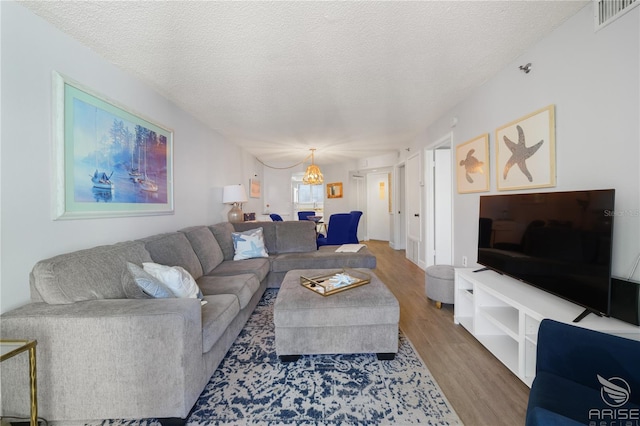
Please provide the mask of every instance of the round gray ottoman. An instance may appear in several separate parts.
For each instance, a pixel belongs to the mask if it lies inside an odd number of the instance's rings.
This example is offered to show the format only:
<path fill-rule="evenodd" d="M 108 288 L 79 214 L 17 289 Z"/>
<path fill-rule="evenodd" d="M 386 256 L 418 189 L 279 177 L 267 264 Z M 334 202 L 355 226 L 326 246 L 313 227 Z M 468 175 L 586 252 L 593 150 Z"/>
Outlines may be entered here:
<path fill-rule="evenodd" d="M 425 292 L 427 297 L 432 300 L 436 301 L 436 307 L 440 309 L 442 303 L 453 304 L 454 302 L 454 270 L 453 266 L 447 265 L 434 265 L 427 268 L 425 272 Z"/>

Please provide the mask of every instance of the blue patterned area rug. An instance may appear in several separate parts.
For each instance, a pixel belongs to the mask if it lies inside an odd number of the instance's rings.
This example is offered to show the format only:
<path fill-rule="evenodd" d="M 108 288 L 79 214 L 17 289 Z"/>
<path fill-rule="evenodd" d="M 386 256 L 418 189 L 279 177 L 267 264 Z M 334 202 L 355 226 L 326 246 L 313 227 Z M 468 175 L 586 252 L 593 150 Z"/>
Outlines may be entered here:
<path fill-rule="evenodd" d="M 278 290 L 268 290 L 199 398 L 187 422 L 188 426 L 205 425 L 401 425 L 418 424 L 441 425 L 462 425 L 461 421 L 407 338 L 400 332 L 399 353 L 393 361 L 379 361 L 375 354 L 339 355 L 318 355 L 304 356 L 294 363 L 281 363 L 275 353 L 275 335 L 273 321 L 273 306 Z M 140 421 L 108 421 L 101 424 L 112 426 L 159 426 L 156 420 L 148 419 Z"/>

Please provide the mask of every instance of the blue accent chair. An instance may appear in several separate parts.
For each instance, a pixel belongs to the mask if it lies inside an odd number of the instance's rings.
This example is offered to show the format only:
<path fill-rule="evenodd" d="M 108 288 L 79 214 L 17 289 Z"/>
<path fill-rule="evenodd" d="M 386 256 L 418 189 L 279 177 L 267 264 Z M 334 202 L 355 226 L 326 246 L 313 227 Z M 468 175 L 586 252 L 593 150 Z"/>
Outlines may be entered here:
<path fill-rule="evenodd" d="M 362 211 L 350 211 L 351 218 L 351 222 L 349 228 L 349 239 L 348 243 L 356 244 L 359 243 L 357 232 L 360 219 L 363 213 Z"/>
<path fill-rule="evenodd" d="M 311 216 L 315 216 L 317 212 L 313 211 L 299 211 L 298 214 L 298 219 L 301 220 L 308 220 L 308 217 Z"/>
<path fill-rule="evenodd" d="M 283 218 L 278 214 L 272 213 L 274 214 L 270 214 L 270 218 L 275 222 L 276 221 L 283 221 Z"/>
<path fill-rule="evenodd" d="M 530 392 L 526 417 L 526 426 L 534 426 L 594 424 L 601 425 L 601 420 L 608 424 L 612 419 L 610 414 L 620 410 L 621 416 L 633 410 L 640 410 L 640 341 L 628 339 L 567 324 L 544 318 L 540 325 L 537 342 L 536 375 Z M 622 404 L 613 408 L 609 403 Z M 620 379 L 624 380 L 628 386 L 629 394 L 626 386 Z M 619 424 L 624 424 L 624 420 L 620 420 Z"/>
<path fill-rule="evenodd" d="M 332 214 L 329 220 L 327 233 L 327 237 L 319 236 L 317 239 L 317 247 L 327 245 L 340 245 L 349 243 L 349 228 L 352 222 L 352 215 L 349 213 L 340 213 L 336 214 Z"/>

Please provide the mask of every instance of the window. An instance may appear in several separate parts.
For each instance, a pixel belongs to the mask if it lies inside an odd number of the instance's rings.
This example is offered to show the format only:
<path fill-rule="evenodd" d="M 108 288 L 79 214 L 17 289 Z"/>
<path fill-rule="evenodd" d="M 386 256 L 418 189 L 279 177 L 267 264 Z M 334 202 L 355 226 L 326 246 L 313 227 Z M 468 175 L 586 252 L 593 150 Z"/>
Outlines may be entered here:
<path fill-rule="evenodd" d="M 298 182 L 297 187 L 297 191 L 295 191 L 297 198 L 296 202 L 300 204 L 322 204 L 324 197 L 323 189 L 323 185 L 306 185 Z"/>

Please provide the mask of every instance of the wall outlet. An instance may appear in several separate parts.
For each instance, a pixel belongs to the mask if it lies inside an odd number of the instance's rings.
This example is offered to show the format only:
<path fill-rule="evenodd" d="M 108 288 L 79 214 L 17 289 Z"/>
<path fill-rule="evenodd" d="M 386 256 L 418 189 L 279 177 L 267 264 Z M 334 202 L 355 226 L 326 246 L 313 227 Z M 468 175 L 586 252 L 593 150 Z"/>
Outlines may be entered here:
<path fill-rule="evenodd" d="M 467 256 L 462 256 L 462 263 L 463 267 L 467 267 Z"/>

